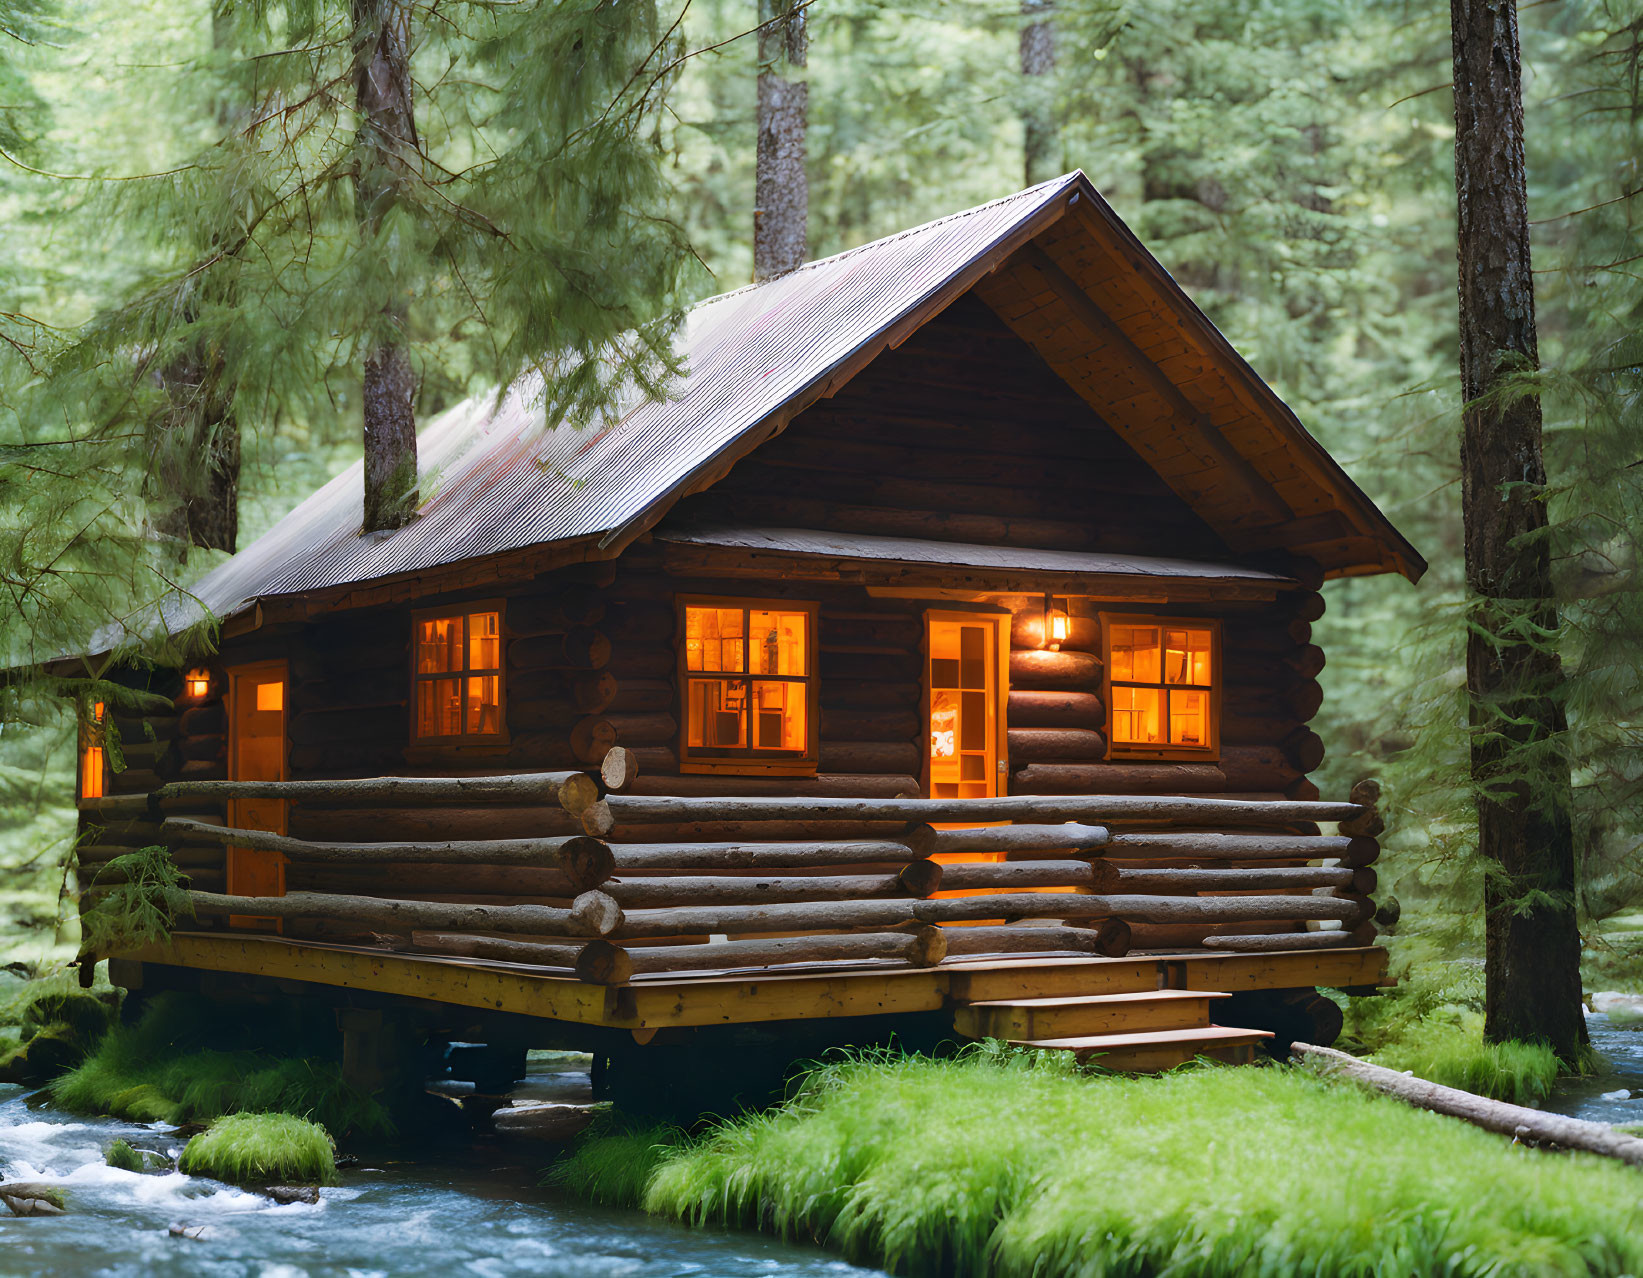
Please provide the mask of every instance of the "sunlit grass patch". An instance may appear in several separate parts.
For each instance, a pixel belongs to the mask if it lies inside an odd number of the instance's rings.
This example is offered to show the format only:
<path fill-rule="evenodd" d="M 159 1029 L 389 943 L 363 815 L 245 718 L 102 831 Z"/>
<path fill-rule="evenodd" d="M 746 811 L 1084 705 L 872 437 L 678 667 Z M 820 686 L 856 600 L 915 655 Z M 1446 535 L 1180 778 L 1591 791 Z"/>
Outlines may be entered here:
<path fill-rule="evenodd" d="M 665 1125 L 630 1124 L 618 1118 L 608 1118 L 591 1127 L 572 1152 L 549 1170 L 547 1181 L 589 1201 L 613 1207 L 636 1207 L 641 1203 L 650 1180 L 656 1169 L 684 1137 L 679 1129 Z"/>
<path fill-rule="evenodd" d="M 192 1138 L 177 1165 L 181 1172 L 244 1185 L 287 1184 L 331 1184 L 336 1178 L 334 1153 L 329 1136 L 321 1125 L 288 1114 L 236 1113 L 217 1119 L 206 1131 Z"/>
<path fill-rule="evenodd" d="M 1450 1019 L 1429 1018 L 1415 1031 L 1371 1056 L 1375 1063 L 1434 1082 L 1517 1104 L 1538 1105 L 1550 1096 L 1562 1067 L 1554 1051 L 1544 1044 L 1516 1042 L 1490 1043 L 1483 1039 L 1482 1017 L 1475 1013 L 1461 1013 Z"/>
<path fill-rule="evenodd" d="M 768 1113 L 738 1119 L 659 1157 L 642 1201 L 647 1209 L 697 1224 L 750 1227 L 825 1244 L 856 1260 L 911 1275 L 968 1274 L 1031 1278 L 1107 1275 L 1636 1273 L 1643 1264 L 1643 1181 L 1634 1170 L 1589 1157 L 1531 1152 L 1488 1133 L 1343 1085 L 1284 1068 L 1190 1069 L 1151 1078 L 1085 1076 L 977 1053 L 944 1063 L 918 1058 L 832 1065 L 815 1072 L 791 1103 Z"/>

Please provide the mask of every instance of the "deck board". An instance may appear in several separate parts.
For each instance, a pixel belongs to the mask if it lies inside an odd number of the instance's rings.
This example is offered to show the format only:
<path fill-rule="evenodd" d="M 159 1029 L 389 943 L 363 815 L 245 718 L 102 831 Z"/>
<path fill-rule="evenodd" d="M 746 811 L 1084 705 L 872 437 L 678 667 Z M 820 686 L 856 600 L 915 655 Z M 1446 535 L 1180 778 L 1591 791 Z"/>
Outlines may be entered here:
<path fill-rule="evenodd" d="M 122 957 L 144 963 L 308 982 L 587 1025 L 634 1030 L 937 1011 L 953 1002 L 1122 993 L 1166 989 L 1228 992 L 1268 988 L 1363 986 L 1386 983 L 1387 952 L 1381 947 L 1260 953 L 1202 952 L 1117 958 L 1060 958 L 962 959 L 931 968 L 866 967 L 669 977 L 614 987 L 592 986 L 565 974 L 501 963 L 296 941 L 272 935 L 178 933 L 169 941 Z"/>

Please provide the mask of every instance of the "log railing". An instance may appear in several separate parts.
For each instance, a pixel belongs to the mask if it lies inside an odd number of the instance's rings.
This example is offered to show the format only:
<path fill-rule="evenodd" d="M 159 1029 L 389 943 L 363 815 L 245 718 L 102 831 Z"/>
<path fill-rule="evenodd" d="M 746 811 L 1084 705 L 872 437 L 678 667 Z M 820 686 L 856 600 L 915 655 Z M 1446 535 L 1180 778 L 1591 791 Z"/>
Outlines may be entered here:
<path fill-rule="evenodd" d="M 87 802 L 82 812 L 103 827 L 81 851 L 85 871 L 130 847 L 163 844 L 195 882 L 190 897 L 198 926 L 276 918 L 287 935 L 573 971 L 584 980 L 612 984 L 650 973 L 750 969 L 791 963 L 888 961 L 929 967 L 952 955 L 1115 954 L 1135 948 L 1308 949 L 1368 942 L 1380 821 L 1372 782 L 1355 788 L 1350 802 L 1119 795 L 1021 796 L 990 799 L 651 796 L 622 793 L 635 762 L 618 748 L 598 781 L 580 772 L 465 778 L 400 777 L 338 781 L 174 782 L 146 794 Z M 220 865 L 230 845 L 286 857 L 288 894 L 278 897 L 227 896 Z M 303 815 L 300 836 L 229 828 L 220 815 L 227 799 L 282 798 Z M 438 838 L 442 812 L 459 812 L 464 833 L 486 832 L 485 810 L 503 813 L 497 837 Z M 381 812 L 375 839 L 357 838 L 359 812 Z M 323 837 L 332 814 L 345 814 L 342 837 Z M 941 830 L 944 822 L 1001 823 Z M 1320 834 L 1318 822 L 1336 823 L 1338 834 Z"/>

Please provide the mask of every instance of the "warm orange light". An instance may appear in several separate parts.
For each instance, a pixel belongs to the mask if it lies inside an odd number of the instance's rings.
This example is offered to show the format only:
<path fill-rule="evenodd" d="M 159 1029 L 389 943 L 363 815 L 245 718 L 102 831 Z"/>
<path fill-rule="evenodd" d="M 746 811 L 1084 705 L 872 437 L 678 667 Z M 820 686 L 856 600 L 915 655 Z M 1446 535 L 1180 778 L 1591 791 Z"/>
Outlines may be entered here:
<path fill-rule="evenodd" d="M 192 670 L 186 675 L 185 680 L 187 694 L 193 698 L 203 698 L 207 696 L 210 686 L 209 672 L 202 670 Z"/>
<path fill-rule="evenodd" d="M 500 612 L 489 610 L 418 620 L 415 630 L 417 736 L 425 738 L 499 737 L 502 733 Z"/>
<path fill-rule="evenodd" d="M 1059 651 L 1060 646 L 1067 640 L 1070 632 L 1070 622 L 1067 610 L 1056 606 L 1052 598 L 1046 594 L 1044 604 L 1043 631 L 1045 647 L 1052 651 Z"/>

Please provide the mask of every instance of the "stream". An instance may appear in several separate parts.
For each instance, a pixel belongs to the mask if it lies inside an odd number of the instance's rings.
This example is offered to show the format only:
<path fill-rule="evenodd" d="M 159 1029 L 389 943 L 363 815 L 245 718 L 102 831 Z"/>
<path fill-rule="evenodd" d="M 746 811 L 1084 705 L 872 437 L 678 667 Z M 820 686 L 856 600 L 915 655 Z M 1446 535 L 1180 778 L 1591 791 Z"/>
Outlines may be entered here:
<path fill-rule="evenodd" d="M 220 1278 L 390 1278 L 531 1275 L 535 1278 L 763 1278 L 873 1278 L 874 1274 L 812 1249 L 789 1246 L 755 1234 L 689 1229 L 634 1212 L 592 1206 L 539 1183 L 554 1148 L 534 1139 L 495 1137 L 405 1162 L 366 1159 L 341 1172 L 341 1184 L 322 1190 L 319 1203 L 279 1205 L 265 1196 L 179 1173 L 141 1174 L 106 1167 L 103 1152 L 114 1139 L 176 1155 L 182 1143 L 164 1126 L 73 1116 L 27 1098 L 26 1088 L 0 1084 L 0 1178 L 60 1185 L 68 1197 L 68 1215 L 17 1220 L 0 1213 L 0 1278 L 47 1275 L 52 1278 L 180 1276 Z M 1611 1065 L 1603 1076 L 1561 1082 L 1547 1109 L 1576 1117 L 1612 1123 L 1643 1122 L 1643 1029 L 1620 1029 L 1596 1013 L 1587 1017 L 1593 1043 Z M 551 1102 L 585 1086 L 585 1075 L 551 1074 L 530 1078 L 516 1094 Z"/>
<path fill-rule="evenodd" d="M 529 1138 L 486 1138 L 409 1161 L 363 1160 L 340 1172 L 340 1185 L 323 1189 L 318 1204 L 277 1205 L 265 1196 L 178 1173 L 142 1174 L 106 1167 L 103 1153 L 115 1138 L 175 1155 L 183 1144 L 162 1124 L 143 1126 L 106 1118 L 84 1118 L 25 1100 L 26 1088 L 0 1084 L 0 1179 L 49 1182 L 67 1195 L 67 1215 L 13 1219 L 0 1208 L 0 1278 L 149 1278 L 153 1276 L 236 1278 L 393 1278 L 530 1275 L 534 1278 L 765 1278 L 872 1278 L 873 1274 L 815 1250 L 785 1245 L 757 1234 L 690 1229 L 634 1212 L 595 1207 L 538 1183 L 555 1147 Z M 553 1090 L 550 1078 L 528 1080 L 540 1093 Z M 175 1236 L 173 1225 L 199 1237 Z"/>

